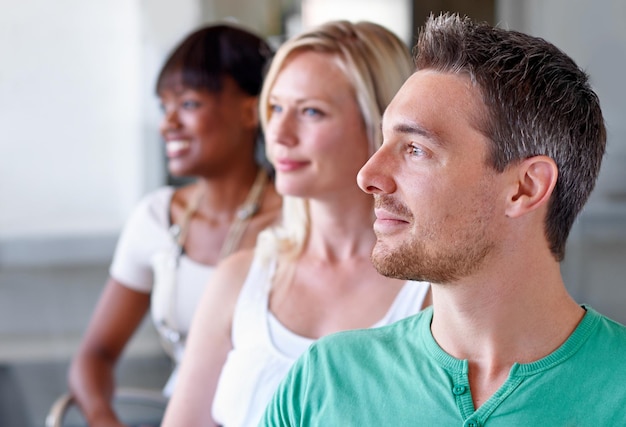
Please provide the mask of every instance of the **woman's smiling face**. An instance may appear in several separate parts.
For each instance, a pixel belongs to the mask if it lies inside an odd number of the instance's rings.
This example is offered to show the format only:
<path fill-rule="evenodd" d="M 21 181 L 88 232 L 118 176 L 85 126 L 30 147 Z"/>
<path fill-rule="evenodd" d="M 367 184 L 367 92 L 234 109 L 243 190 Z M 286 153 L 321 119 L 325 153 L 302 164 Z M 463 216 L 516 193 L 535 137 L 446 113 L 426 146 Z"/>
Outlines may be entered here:
<path fill-rule="evenodd" d="M 256 128 L 258 122 L 254 121 L 250 122 L 246 110 L 257 99 L 244 93 L 231 78 L 225 76 L 222 91 L 215 93 L 200 89 L 193 89 L 180 86 L 165 88 L 159 94 L 164 114 L 160 130 L 165 141 L 169 172 L 178 176 L 205 176 L 214 174 L 238 160 L 242 154 L 242 144 L 251 144 L 249 136 L 252 127 Z M 249 147 L 243 152 L 249 153 Z"/>

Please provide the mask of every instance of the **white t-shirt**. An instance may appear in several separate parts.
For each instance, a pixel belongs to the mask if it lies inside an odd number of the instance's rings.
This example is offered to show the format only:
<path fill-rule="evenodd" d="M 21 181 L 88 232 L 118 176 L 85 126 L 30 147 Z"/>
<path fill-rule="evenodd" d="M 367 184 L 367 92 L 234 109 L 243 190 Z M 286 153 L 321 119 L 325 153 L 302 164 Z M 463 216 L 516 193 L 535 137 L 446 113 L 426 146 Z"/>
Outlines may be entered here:
<path fill-rule="evenodd" d="M 149 194 L 142 199 L 128 219 L 119 239 L 109 272 L 111 277 L 133 290 L 152 294 L 151 299 L 151 315 L 156 324 L 170 312 L 177 331 L 184 336 L 188 333 L 192 318 L 204 289 L 215 267 L 197 263 L 183 253 L 178 260 L 175 276 L 176 285 L 173 289 L 160 288 L 154 289 L 154 276 L 152 264 L 156 256 L 176 251 L 176 244 L 169 230 L 170 226 L 169 210 L 174 189 L 173 187 L 164 187 Z M 177 367 L 181 360 L 185 342 L 181 342 L 171 352 Z M 165 395 L 170 395 L 176 376 L 176 370 L 170 378 L 164 391 Z M 168 342 L 161 328 L 156 327 L 164 343 Z"/>
<path fill-rule="evenodd" d="M 228 355 L 220 376 L 212 408 L 214 420 L 223 427 L 248 426 L 257 426 L 267 405 L 281 381 L 297 358 L 306 351 L 314 340 L 296 335 L 279 322 L 270 312 L 268 308 L 270 286 L 276 267 L 276 261 L 265 266 L 256 256 L 251 265 L 249 273 L 239 295 L 233 316 L 232 337 L 233 348 Z M 383 318 L 371 327 L 383 326 L 417 313 L 421 308 L 430 284 L 422 282 L 407 282 L 401 290 Z"/>

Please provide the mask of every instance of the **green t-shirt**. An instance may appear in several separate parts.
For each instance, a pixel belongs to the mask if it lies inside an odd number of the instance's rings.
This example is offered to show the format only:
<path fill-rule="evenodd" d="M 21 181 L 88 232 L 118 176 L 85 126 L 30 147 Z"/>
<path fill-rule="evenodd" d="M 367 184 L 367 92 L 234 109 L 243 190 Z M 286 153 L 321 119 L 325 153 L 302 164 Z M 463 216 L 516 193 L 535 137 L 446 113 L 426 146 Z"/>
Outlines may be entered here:
<path fill-rule="evenodd" d="M 319 340 L 294 366 L 279 388 L 267 409 L 261 426 L 465 426 L 626 426 L 626 328 L 589 308 L 578 326 L 566 342 L 553 353 L 533 363 L 513 365 L 507 380 L 495 394 L 475 412 L 469 387 L 467 361 L 453 358 L 438 346 L 431 334 L 432 307 L 415 316 L 378 329 L 342 332 Z"/>

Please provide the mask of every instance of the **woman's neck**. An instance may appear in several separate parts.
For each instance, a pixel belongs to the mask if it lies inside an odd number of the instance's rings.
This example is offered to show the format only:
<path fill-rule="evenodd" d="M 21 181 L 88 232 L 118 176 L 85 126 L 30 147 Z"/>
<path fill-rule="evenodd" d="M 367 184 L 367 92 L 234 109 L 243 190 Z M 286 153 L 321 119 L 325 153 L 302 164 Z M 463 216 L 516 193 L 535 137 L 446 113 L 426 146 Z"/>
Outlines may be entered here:
<path fill-rule="evenodd" d="M 198 207 L 198 212 L 206 214 L 217 215 L 227 215 L 232 218 L 233 212 L 237 211 L 245 201 L 257 179 L 260 167 L 253 168 L 255 169 L 250 168 L 239 173 L 230 173 L 224 176 L 208 178 L 198 178 L 197 182 L 193 184 L 195 192 L 202 194 L 202 198 Z"/>
<path fill-rule="evenodd" d="M 345 199 L 336 203 L 321 202 L 314 200 L 309 200 L 310 225 L 307 243 L 307 251 L 314 253 L 323 258 L 334 259 L 344 259 L 356 257 L 363 257 L 369 259 L 374 244 L 376 239 L 372 227 L 374 218 L 373 211 L 373 201 L 370 196 L 363 194 L 351 199 Z"/>

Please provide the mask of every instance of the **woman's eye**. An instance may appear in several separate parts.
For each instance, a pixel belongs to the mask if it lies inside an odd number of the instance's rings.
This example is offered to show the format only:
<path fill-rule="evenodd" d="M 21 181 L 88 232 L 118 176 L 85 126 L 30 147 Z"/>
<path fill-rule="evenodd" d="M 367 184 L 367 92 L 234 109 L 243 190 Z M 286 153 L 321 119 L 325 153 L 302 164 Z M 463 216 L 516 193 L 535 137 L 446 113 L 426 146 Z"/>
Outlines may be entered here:
<path fill-rule="evenodd" d="M 181 105 L 183 109 L 195 109 L 199 107 L 200 105 L 201 104 L 197 101 L 193 100 L 186 100 L 182 102 Z"/>
<path fill-rule="evenodd" d="M 322 116 L 324 114 L 319 110 L 315 108 L 309 107 L 303 109 L 303 113 L 305 116 L 314 117 Z"/>
<path fill-rule="evenodd" d="M 273 113 L 278 113 L 282 112 L 282 107 L 276 104 L 270 104 L 269 106 L 269 110 Z"/>
<path fill-rule="evenodd" d="M 168 115 L 169 114 L 176 109 L 176 106 L 171 103 L 161 103 L 159 106 L 161 111 L 164 115 Z"/>

